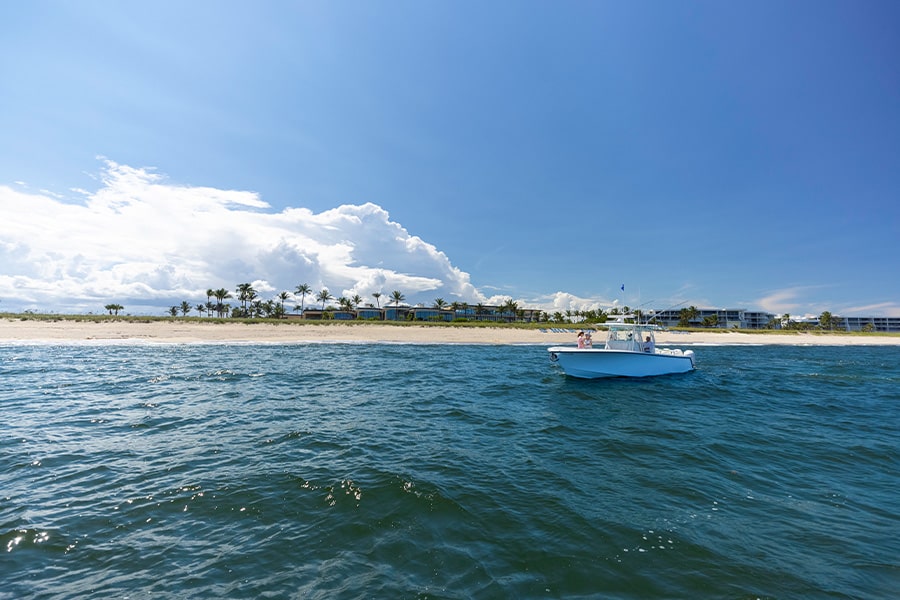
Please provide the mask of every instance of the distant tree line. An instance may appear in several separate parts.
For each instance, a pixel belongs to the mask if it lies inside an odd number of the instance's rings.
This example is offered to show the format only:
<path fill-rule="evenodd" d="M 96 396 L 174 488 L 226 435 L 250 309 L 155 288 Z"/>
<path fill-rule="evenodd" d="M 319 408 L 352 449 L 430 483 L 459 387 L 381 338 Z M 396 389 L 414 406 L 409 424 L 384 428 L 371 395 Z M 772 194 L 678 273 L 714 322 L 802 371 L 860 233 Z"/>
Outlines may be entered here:
<path fill-rule="evenodd" d="M 277 293 L 273 299 L 262 299 L 250 283 L 241 283 L 236 286 L 234 293 L 224 288 L 206 290 L 206 302 L 194 304 L 184 300 L 180 305 L 169 307 L 168 312 L 171 316 L 187 316 L 194 310 L 200 316 L 226 318 L 284 318 L 287 313 L 286 302 L 292 298 L 300 300 L 300 304 L 293 307 L 293 311 L 302 313 L 306 309 L 305 300 L 308 296 L 321 303 L 321 311 L 337 310 L 335 306 L 327 304 L 333 299 L 341 310 L 356 310 L 363 302 L 363 298 L 357 294 L 351 297 L 334 297 L 326 287 L 315 294 L 310 285 L 305 283 L 297 286 L 293 292 L 284 291 Z M 390 301 L 398 307 L 406 299 L 401 291 L 393 291 L 390 296 Z M 375 306 L 380 308 L 380 300 L 384 294 L 376 292 L 371 295 L 375 301 Z M 240 304 L 233 306 L 225 300 L 236 299 Z M 106 309 L 115 306 L 122 310 L 121 305 L 107 305 Z M 446 305 L 441 298 L 435 302 Z"/>
<path fill-rule="evenodd" d="M 167 312 L 172 316 L 187 316 L 194 310 L 200 316 L 224 318 L 285 318 L 286 312 L 285 304 L 290 298 L 299 299 L 300 304 L 293 307 L 293 311 L 302 313 L 305 309 L 305 300 L 307 296 L 321 303 L 321 310 L 325 313 L 336 310 L 350 311 L 357 310 L 364 300 L 357 294 L 351 297 L 333 297 L 327 288 L 315 293 L 307 283 L 298 285 L 293 292 L 283 291 L 264 301 L 249 282 L 236 285 L 235 294 L 224 288 L 206 290 L 206 302 L 192 305 L 189 301 L 182 301 L 180 305 L 170 307 Z M 632 310 L 629 306 L 611 308 L 608 312 L 601 309 L 556 311 L 551 314 L 544 311 L 535 311 L 536 321 L 560 324 L 603 324 L 612 316 L 629 315 L 629 319 L 641 320 L 649 316 L 639 309 Z M 818 324 L 794 320 L 787 313 L 768 322 L 770 329 L 778 328 L 792 330 L 821 330 L 844 331 L 841 321 L 825 310 L 818 318 Z M 680 310 L 677 327 L 690 327 L 717 328 L 719 324 L 718 315 L 709 315 L 698 322 L 699 311 L 694 305 Z M 449 304 L 442 298 L 435 298 L 432 307 L 441 310 L 449 308 L 457 312 L 472 313 L 477 321 L 489 312 L 485 304 L 479 303 L 473 307 L 465 302 L 454 302 Z M 522 317 L 524 313 L 515 301 L 510 299 L 498 307 L 502 315 Z M 386 305 L 394 304 L 397 309 L 406 299 L 401 291 L 395 290 L 390 295 Z M 121 304 L 111 303 L 104 306 L 111 316 L 125 309 Z M 376 308 L 380 308 L 381 292 L 372 293 Z M 236 306 L 226 303 L 227 299 L 236 299 L 240 304 Z M 469 319 L 462 317 L 454 320 L 464 321 Z M 870 324 L 863 329 L 873 329 Z M 336 304 L 327 304 L 333 300 Z"/>

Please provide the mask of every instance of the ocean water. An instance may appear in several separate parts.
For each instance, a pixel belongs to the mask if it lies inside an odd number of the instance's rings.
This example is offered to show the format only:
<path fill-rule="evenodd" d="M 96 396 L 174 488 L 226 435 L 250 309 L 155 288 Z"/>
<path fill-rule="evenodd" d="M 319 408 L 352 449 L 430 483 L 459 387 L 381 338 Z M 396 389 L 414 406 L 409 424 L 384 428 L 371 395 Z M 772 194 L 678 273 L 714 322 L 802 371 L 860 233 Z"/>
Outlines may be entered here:
<path fill-rule="evenodd" d="M 900 589 L 900 347 L 695 347 L 699 369 L 690 374 L 643 380 L 583 381 L 564 377 L 541 346 L 346 344 L 278 345 L 0 345 L 0 598 L 893 598 Z"/>

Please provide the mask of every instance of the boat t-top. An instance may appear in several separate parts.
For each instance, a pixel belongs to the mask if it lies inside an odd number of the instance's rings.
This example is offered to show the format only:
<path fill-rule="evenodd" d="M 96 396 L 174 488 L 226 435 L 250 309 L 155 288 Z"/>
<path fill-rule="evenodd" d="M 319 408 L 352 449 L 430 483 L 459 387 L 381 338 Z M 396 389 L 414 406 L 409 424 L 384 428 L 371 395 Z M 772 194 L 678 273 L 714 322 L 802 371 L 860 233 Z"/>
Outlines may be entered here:
<path fill-rule="evenodd" d="M 689 372 L 695 368 L 694 351 L 656 347 L 654 331 L 661 329 L 657 325 L 626 322 L 632 316 L 626 315 L 618 321 L 607 323 L 608 330 L 605 344 L 601 347 L 561 346 L 556 346 L 548 348 L 551 361 L 558 364 L 568 376 L 590 379 L 613 377 L 644 377 Z"/>

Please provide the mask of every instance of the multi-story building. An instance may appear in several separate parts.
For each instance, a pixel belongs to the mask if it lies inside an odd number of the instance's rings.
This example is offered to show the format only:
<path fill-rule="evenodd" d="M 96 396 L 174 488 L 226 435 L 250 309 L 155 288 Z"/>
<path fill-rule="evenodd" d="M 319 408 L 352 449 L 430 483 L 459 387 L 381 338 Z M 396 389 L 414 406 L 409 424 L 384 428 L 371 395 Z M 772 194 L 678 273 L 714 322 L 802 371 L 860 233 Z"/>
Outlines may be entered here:
<path fill-rule="evenodd" d="M 709 327 L 725 329 L 761 329 L 770 328 L 772 323 L 776 316 L 771 313 L 741 309 L 733 309 L 697 308 L 694 316 L 689 320 L 689 327 Z M 681 309 L 668 309 L 655 312 L 653 321 L 660 325 L 671 327 L 678 326 L 681 320 Z"/>
<path fill-rule="evenodd" d="M 863 331 L 867 330 L 879 332 L 900 332 L 900 317 L 833 317 L 833 321 L 847 331 Z"/>

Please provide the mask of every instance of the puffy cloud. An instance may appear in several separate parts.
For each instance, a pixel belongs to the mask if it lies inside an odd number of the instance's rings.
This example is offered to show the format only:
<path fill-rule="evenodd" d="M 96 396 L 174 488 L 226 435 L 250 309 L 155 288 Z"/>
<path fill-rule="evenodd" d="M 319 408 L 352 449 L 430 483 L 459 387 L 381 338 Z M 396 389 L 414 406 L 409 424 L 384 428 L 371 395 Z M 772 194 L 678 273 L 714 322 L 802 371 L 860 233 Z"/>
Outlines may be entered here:
<path fill-rule="evenodd" d="M 469 275 L 453 266 L 445 254 L 389 219 L 389 213 L 376 204 L 345 205 L 319 213 L 296 207 L 273 213 L 257 193 L 172 184 L 151 169 L 140 169 L 105 161 L 97 192 L 74 190 L 76 201 L 45 193 L 0 186 L 0 290 L 3 310 L 100 311 L 109 301 L 124 304 L 127 312 L 158 314 L 175 303 L 205 301 L 207 288 L 234 289 L 239 282 L 251 282 L 263 298 L 307 282 L 316 292 L 326 287 L 334 296 L 357 294 L 372 302 L 371 293 L 401 290 L 409 302 L 430 302 L 438 296 L 448 301 L 483 302 L 485 297 L 470 283 Z"/>
<path fill-rule="evenodd" d="M 539 306 L 551 315 L 556 312 L 564 314 L 568 311 L 577 312 L 595 310 L 607 310 L 616 303 L 613 301 L 602 301 L 595 298 L 583 298 L 567 292 L 558 291 L 550 295 L 525 302 L 519 301 L 520 305 L 535 306 Z"/>

